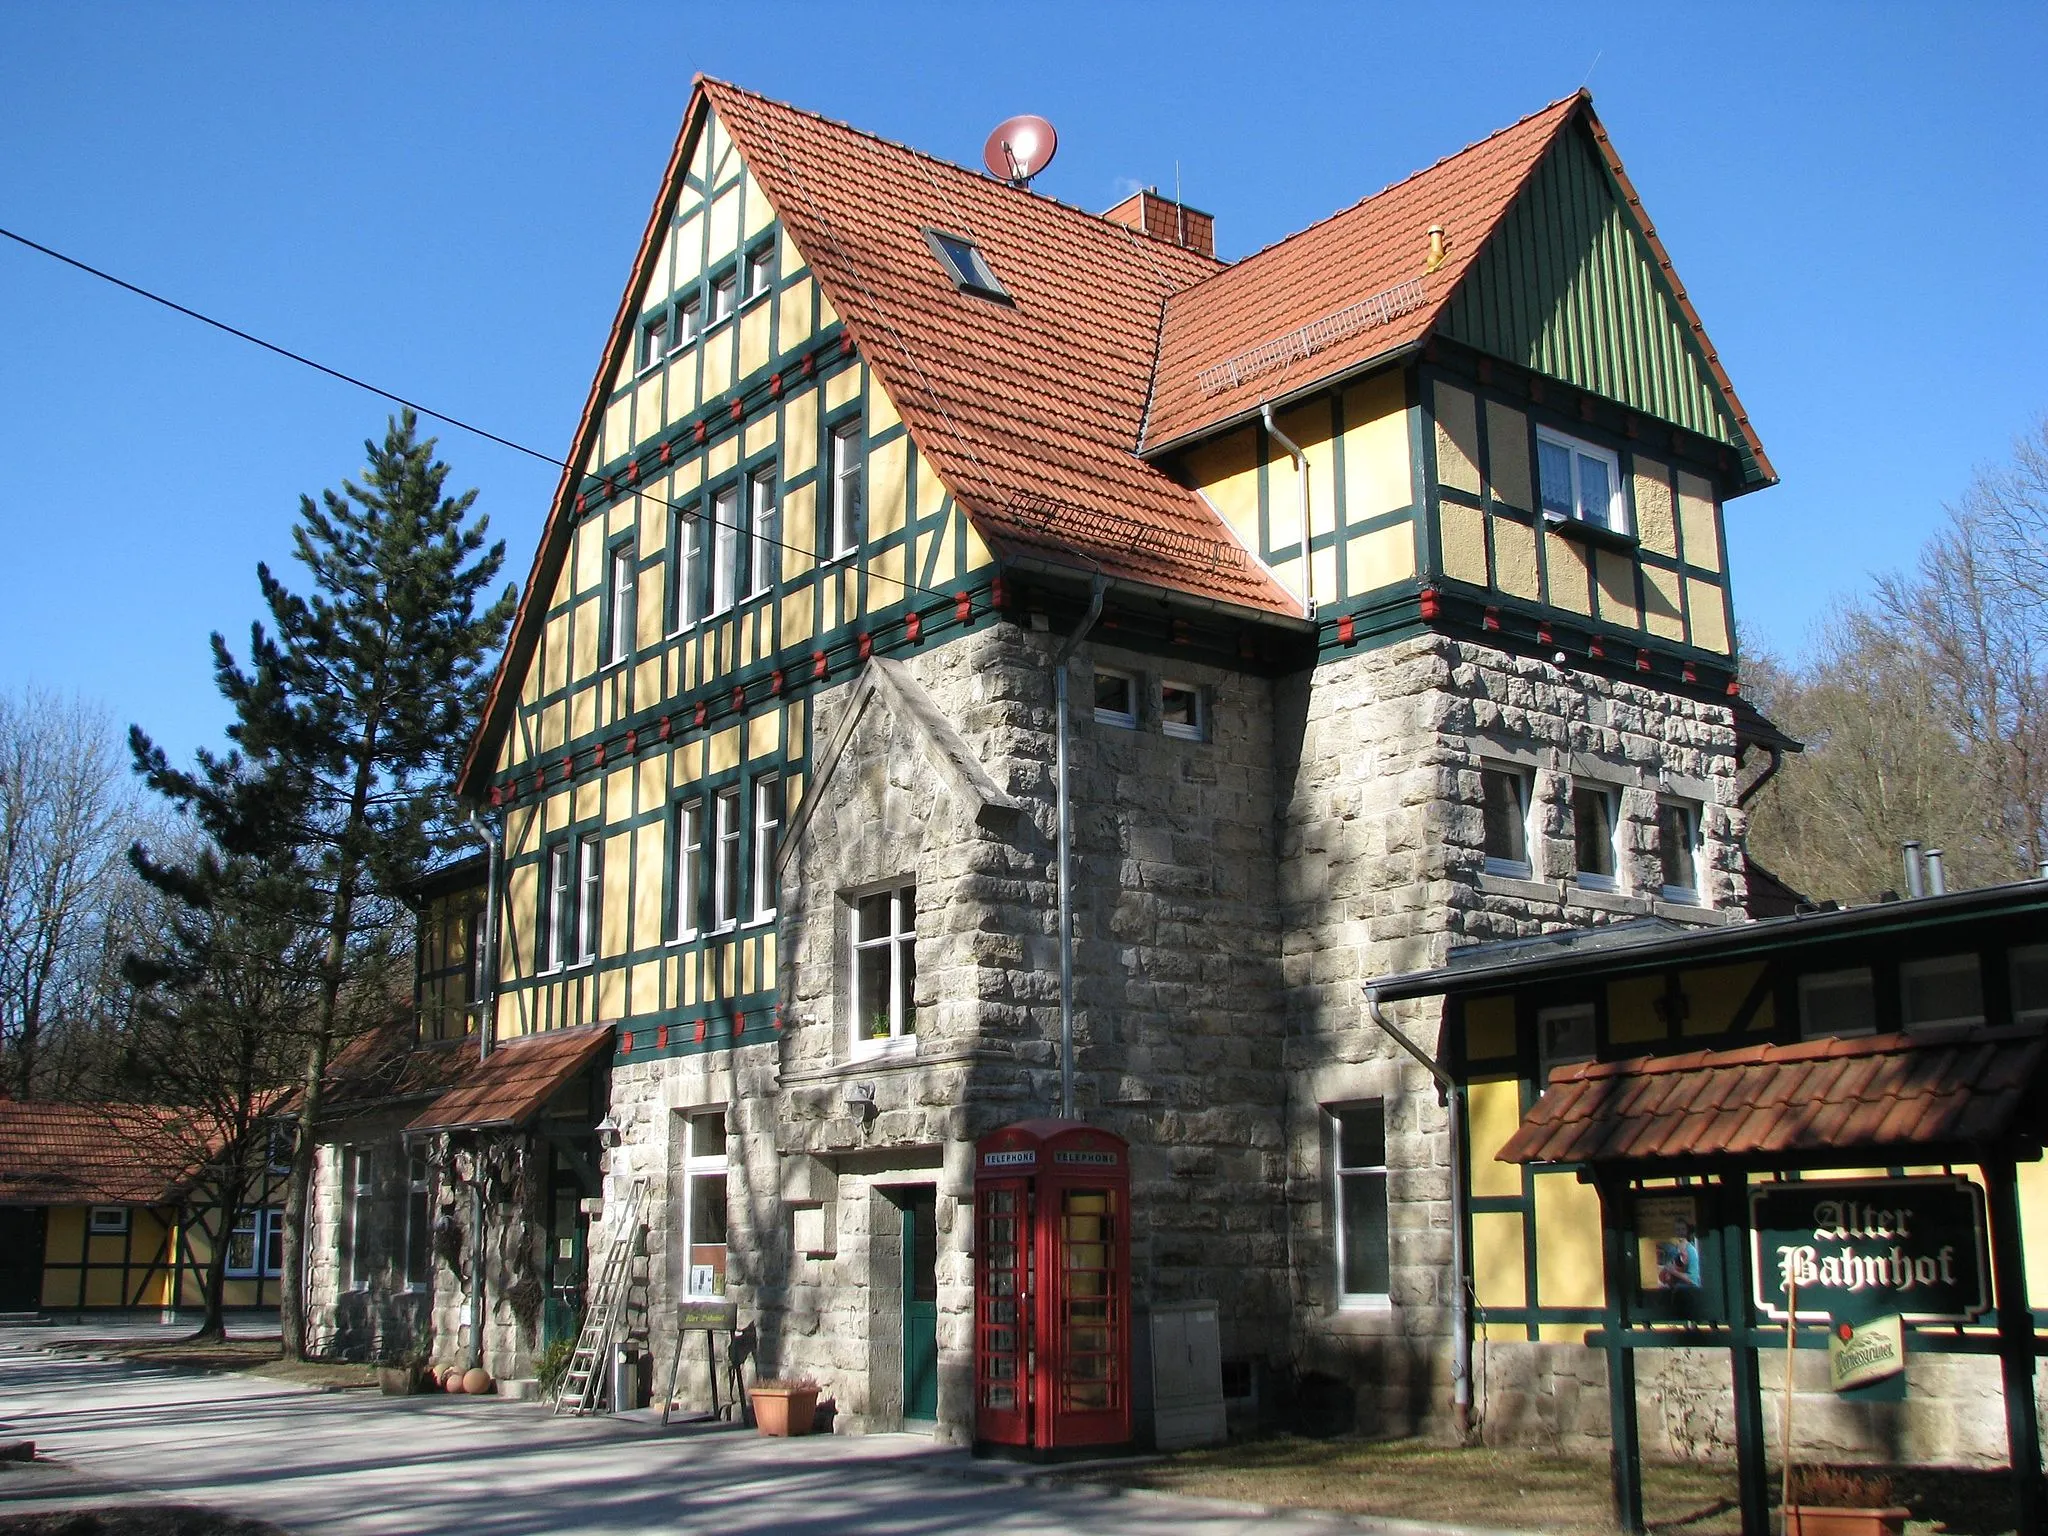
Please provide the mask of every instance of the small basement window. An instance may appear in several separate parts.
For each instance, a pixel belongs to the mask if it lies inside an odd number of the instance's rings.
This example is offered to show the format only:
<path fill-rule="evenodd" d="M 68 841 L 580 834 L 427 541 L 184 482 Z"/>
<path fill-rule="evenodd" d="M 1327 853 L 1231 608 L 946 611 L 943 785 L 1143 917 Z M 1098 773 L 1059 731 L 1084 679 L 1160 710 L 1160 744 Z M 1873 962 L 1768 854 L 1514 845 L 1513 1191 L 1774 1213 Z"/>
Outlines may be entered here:
<path fill-rule="evenodd" d="M 1130 674 L 1099 668 L 1094 672 L 1094 716 L 1098 723 L 1133 728 L 1137 723 L 1136 680 Z"/>
<path fill-rule="evenodd" d="M 1206 723 L 1202 691 L 1197 685 L 1168 680 L 1161 683 L 1161 725 L 1165 735 L 1196 741 L 1204 739 Z"/>
<path fill-rule="evenodd" d="M 966 238 L 927 228 L 923 232 L 928 244 L 945 272 L 958 290 L 1008 302 L 1010 298 L 974 242 Z"/>

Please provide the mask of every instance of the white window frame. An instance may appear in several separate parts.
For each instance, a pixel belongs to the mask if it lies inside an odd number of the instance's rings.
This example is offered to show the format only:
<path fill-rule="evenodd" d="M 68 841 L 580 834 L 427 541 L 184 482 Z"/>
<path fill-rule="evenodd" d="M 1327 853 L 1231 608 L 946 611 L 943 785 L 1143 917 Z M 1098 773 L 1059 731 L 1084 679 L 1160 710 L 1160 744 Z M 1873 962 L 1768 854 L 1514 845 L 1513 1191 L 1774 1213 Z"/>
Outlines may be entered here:
<path fill-rule="evenodd" d="M 1798 981 L 1799 1030 L 1801 1039 L 1867 1036 L 1876 1031 L 1876 988 L 1872 967 L 1862 966 L 1799 975 Z M 1829 993 L 1845 991 L 1852 988 L 1862 991 L 1868 1003 L 1868 1012 L 1861 1026 L 1847 1030 L 1819 1028 L 1813 1017 L 1814 1000 Z"/>
<path fill-rule="evenodd" d="M 271 1249 L 281 1241 L 284 1225 L 284 1214 L 282 1208 L 271 1206 L 249 1207 L 227 1235 L 229 1254 L 224 1265 L 224 1277 L 231 1279 L 274 1279 L 282 1273 L 282 1263 L 272 1263 Z M 233 1244 L 236 1237 L 248 1237 L 252 1263 L 240 1266 L 233 1259 Z"/>
<path fill-rule="evenodd" d="M 613 547 L 608 553 L 609 576 L 607 590 L 608 626 L 605 667 L 620 665 L 629 659 L 634 652 L 637 584 L 637 554 L 632 544 L 628 542 Z"/>
<path fill-rule="evenodd" d="M 1537 427 L 1537 499 L 1544 521 L 1554 526 L 1576 522 L 1624 535 L 1631 532 L 1618 455 L 1614 451 L 1544 426 Z M 1542 455 L 1546 445 L 1571 453 L 1571 484 L 1572 510 L 1568 516 L 1555 511 L 1546 503 L 1542 489 Z M 1602 464 L 1608 473 L 1609 491 L 1604 517 L 1589 516 L 1581 480 L 1581 459 L 1592 459 Z"/>
<path fill-rule="evenodd" d="M 1536 1014 L 1536 1035 L 1538 1055 L 1538 1088 L 1546 1085 L 1553 1068 L 1594 1060 L 1597 1055 L 1597 1030 L 1595 1006 L 1591 1003 L 1573 1003 L 1541 1009 Z"/>
<path fill-rule="evenodd" d="M 737 563 L 743 546 L 740 519 L 743 506 L 739 484 L 733 483 L 718 488 L 711 499 L 712 594 L 707 616 L 715 616 L 729 611 L 737 603 L 740 587 Z"/>
<path fill-rule="evenodd" d="M 670 319 L 665 311 L 648 319 L 641 327 L 636 374 L 645 374 L 660 366 L 672 349 L 670 345 Z"/>
<path fill-rule="evenodd" d="M 717 326 L 738 312 L 740 272 L 736 266 L 714 277 L 709 285 L 710 292 L 706 317 L 706 329 Z"/>
<path fill-rule="evenodd" d="M 571 840 L 564 838 L 553 842 L 547 849 L 543 897 L 545 908 L 542 936 L 545 960 L 540 968 L 543 975 L 567 969 L 574 938 L 575 864 L 575 846 Z"/>
<path fill-rule="evenodd" d="M 1698 802 L 1665 795 L 1658 800 L 1658 846 L 1660 891 L 1663 899 L 1675 904 L 1705 906 L 1702 867 L 1704 861 L 1703 808 Z M 1664 879 L 1666 872 L 1666 810 L 1678 810 L 1686 819 L 1687 836 L 1686 853 L 1694 881 L 1691 886 L 1675 885 Z"/>
<path fill-rule="evenodd" d="M 746 593 L 749 598 L 765 595 L 772 590 L 777 564 L 775 557 L 777 546 L 779 501 L 777 474 L 773 465 L 754 470 L 747 478 L 748 522 L 750 541 Z"/>
<path fill-rule="evenodd" d="M 1620 792 L 1615 786 L 1592 781 L 1576 781 L 1572 783 L 1570 804 L 1572 827 L 1574 883 L 1583 889 L 1612 892 L 1619 890 L 1622 865 L 1619 835 Z M 1579 833 L 1579 803 L 1582 795 L 1597 795 L 1603 804 L 1605 825 L 1604 844 L 1609 871 L 1605 873 L 1584 869 Z"/>
<path fill-rule="evenodd" d="M 369 1289 L 369 1270 L 363 1251 L 366 1207 L 375 1194 L 375 1158 L 372 1150 L 355 1144 L 343 1144 L 339 1149 L 340 1190 L 342 1202 L 339 1288 L 346 1293 Z"/>
<path fill-rule="evenodd" d="M 742 279 L 742 292 L 741 303 L 743 307 L 767 295 L 773 289 L 776 264 L 776 244 L 771 238 L 758 243 L 743 254 L 741 267 Z"/>
<path fill-rule="evenodd" d="M 127 1207 L 118 1205 L 95 1205 L 90 1208 L 88 1226 L 89 1234 L 93 1236 L 126 1235 L 131 1228 L 131 1212 Z"/>
<path fill-rule="evenodd" d="M 670 522 L 671 550 L 670 565 L 672 584 L 670 596 L 671 615 L 668 632 L 671 637 L 686 632 L 704 616 L 698 612 L 703 552 L 702 545 L 703 518 L 695 504 L 672 512 Z"/>
<path fill-rule="evenodd" d="M 1525 766 L 1482 759 L 1478 766 L 1481 774 L 1482 852 L 1482 869 L 1487 873 L 1511 878 L 1532 879 L 1536 877 L 1536 852 L 1538 845 L 1534 772 Z M 1500 856 L 1486 850 L 1485 829 L 1490 774 L 1512 782 L 1517 801 L 1515 821 L 1522 833 L 1523 857 L 1519 860 Z"/>
<path fill-rule="evenodd" d="M 1388 1222 L 1385 1249 L 1390 1286 L 1392 1261 L 1390 1184 L 1386 1142 L 1387 1118 L 1385 1101 L 1364 1101 L 1324 1106 L 1331 1185 L 1334 1289 L 1342 1309 L 1375 1309 L 1389 1306 L 1389 1290 L 1348 1290 L 1347 1255 L 1351 1233 L 1345 1215 L 1346 1182 L 1357 1180 L 1378 1181 L 1382 1192 L 1382 1209 L 1387 1212 Z M 1381 1117 L 1381 1163 L 1346 1165 L 1343 1150 L 1343 1118 L 1349 1114 L 1358 1114 L 1377 1107 Z"/>
<path fill-rule="evenodd" d="M 751 921 L 764 923 L 777 915 L 779 894 L 775 876 L 775 852 L 784 813 L 783 782 L 780 773 L 758 775 L 753 782 L 753 803 L 751 891 Z"/>
<path fill-rule="evenodd" d="M 703 904 L 704 834 L 704 800 L 700 797 L 690 797 L 676 803 L 674 814 L 671 898 L 673 905 L 670 924 L 671 942 L 683 942 L 697 937 Z"/>
<path fill-rule="evenodd" d="M 717 790 L 713 797 L 713 932 L 728 932 L 737 926 L 740 907 L 740 886 L 743 869 L 740 856 L 741 833 L 740 786 L 734 784 Z"/>
<path fill-rule="evenodd" d="M 857 892 L 847 897 L 849 1029 L 855 1058 L 916 1049 L 914 989 L 916 925 L 916 884 L 905 883 Z M 863 1017 L 859 964 L 864 953 L 883 949 L 889 954 L 888 1015 L 887 1033 L 871 1033 L 872 1021 Z M 861 903 L 876 896 L 888 897 L 889 928 L 884 932 L 868 934 L 861 929 Z"/>
<path fill-rule="evenodd" d="M 726 1109 L 694 1109 L 685 1113 L 682 1131 L 684 1142 L 683 1170 L 684 1182 L 681 1225 L 683 1274 L 681 1289 L 684 1294 L 695 1296 L 719 1294 L 718 1289 L 700 1290 L 694 1257 L 699 1235 L 696 1231 L 697 1180 L 712 1177 L 730 1181 L 729 1151 L 731 1130 Z M 700 1153 L 696 1150 L 698 1123 L 714 1116 L 721 1121 L 721 1138 L 725 1145 L 716 1153 Z"/>
<path fill-rule="evenodd" d="M 577 879 L 575 925 L 575 965 L 594 963 L 598 953 L 603 899 L 602 878 L 601 835 L 593 832 L 583 834 L 576 839 L 576 875 Z"/>
<path fill-rule="evenodd" d="M 1161 680 L 1161 700 L 1160 715 L 1162 732 L 1169 737 L 1193 741 L 1206 740 L 1208 732 L 1208 704 L 1206 690 L 1197 684 L 1167 678 Z M 1191 696 L 1193 704 L 1193 723 L 1185 723 L 1168 719 L 1165 696 L 1172 691 L 1183 692 Z"/>
<path fill-rule="evenodd" d="M 424 1153 L 407 1150 L 407 1201 L 404 1216 L 404 1245 L 400 1252 L 403 1287 L 408 1293 L 430 1290 L 434 1264 L 431 1235 L 432 1222 L 431 1175 Z M 422 1270 L 416 1274 L 413 1267 L 416 1240 L 421 1244 Z"/>
<path fill-rule="evenodd" d="M 677 302 L 676 321 L 671 334 L 670 350 L 672 355 L 695 342 L 702 333 L 703 302 L 701 294 L 694 293 Z"/>
<path fill-rule="evenodd" d="M 1094 701 L 1093 716 L 1096 723 L 1134 730 L 1138 723 L 1138 707 L 1139 685 L 1137 676 L 1127 670 L 1098 666 L 1093 669 L 1091 681 L 1091 697 Z M 1101 684 L 1106 679 L 1122 682 L 1128 708 L 1121 710 L 1106 707 L 1100 703 Z"/>
<path fill-rule="evenodd" d="M 829 553 L 822 558 L 837 559 L 853 556 L 860 544 L 864 509 L 864 455 L 862 449 L 862 420 L 856 416 L 831 426 L 827 439 L 830 462 L 830 526 Z"/>
<path fill-rule="evenodd" d="M 1910 1031 L 1982 1024 L 1985 1020 L 1986 1003 L 1981 957 L 1976 950 L 1966 952 L 1902 961 L 1899 965 L 1900 1022 L 1903 1030 Z M 1914 979 L 1937 977 L 1946 974 L 1971 974 L 1977 987 L 1977 1009 L 1976 1013 L 1932 1018 L 1914 1018 L 1909 1007 L 1910 987 Z"/>

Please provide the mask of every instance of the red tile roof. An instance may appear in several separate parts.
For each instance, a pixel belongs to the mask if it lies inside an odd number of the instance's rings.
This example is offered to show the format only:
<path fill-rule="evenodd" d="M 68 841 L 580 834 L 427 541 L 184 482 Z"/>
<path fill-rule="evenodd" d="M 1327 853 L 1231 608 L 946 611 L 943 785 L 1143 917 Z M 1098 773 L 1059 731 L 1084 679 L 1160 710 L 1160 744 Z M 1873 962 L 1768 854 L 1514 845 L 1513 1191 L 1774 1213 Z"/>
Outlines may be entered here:
<path fill-rule="evenodd" d="M 477 1064 L 477 1044 L 473 1036 L 420 1044 L 417 1023 L 408 1007 L 407 1013 L 351 1041 L 332 1061 L 323 1096 L 323 1119 L 338 1119 L 408 1100 L 434 1097 L 464 1079 Z"/>
<path fill-rule="evenodd" d="M 192 1181 L 221 1139 L 200 1132 L 184 1112 L 145 1106 L 73 1104 L 0 1100 L 0 1205 L 45 1206 L 90 1204 L 149 1205 L 172 1202 Z"/>
<path fill-rule="evenodd" d="M 708 78 L 702 88 L 924 453 L 992 546 L 1076 565 L 1099 564 L 1106 574 L 1273 614 L 1299 615 L 1299 604 L 1251 559 L 1200 497 L 1135 456 L 1163 305 L 1171 294 L 1218 270 L 1215 262 L 1101 217 Z M 927 226 L 973 239 L 1014 303 L 956 292 L 923 239 Z"/>
<path fill-rule="evenodd" d="M 546 1031 L 514 1038 L 498 1045 L 487 1059 L 477 1063 L 472 1055 L 460 1078 L 405 1128 L 408 1133 L 522 1126 L 533 1118 L 558 1090 L 609 1046 L 614 1034 L 612 1025 L 601 1024 Z"/>
<path fill-rule="evenodd" d="M 1994 1144 L 2016 1133 L 2040 1136 L 2040 1075 L 2048 1040 L 2036 1029 L 1999 1028 L 1940 1035 L 1896 1035 L 1757 1046 L 1561 1067 L 1552 1072 L 1548 1087 L 1497 1156 L 1503 1162 L 1669 1163 L 1745 1159 L 1759 1163 L 1827 1156 L 1853 1163 L 1924 1160 L 1929 1152 Z"/>
<path fill-rule="evenodd" d="M 1170 300 L 1162 333 L 1154 403 L 1144 435 L 1150 452 L 1247 413 L 1263 400 L 1294 392 L 1421 341 L 1520 190 L 1586 98 L 1574 94 L 1258 253 Z M 1391 320 L 1361 314 L 1332 328 L 1342 338 L 1281 370 L 1256 371 L 1231 388 L 1208 370 L 1226 368 L 1234 356 L 1383 295 L 1393 295 Z M 1430 226 L 1443 225 L 1449 237 L 1447 259 L 1432 273 L 1424 273 Z M 1372 322 L 1343 334 L 1348 323 Z"/>

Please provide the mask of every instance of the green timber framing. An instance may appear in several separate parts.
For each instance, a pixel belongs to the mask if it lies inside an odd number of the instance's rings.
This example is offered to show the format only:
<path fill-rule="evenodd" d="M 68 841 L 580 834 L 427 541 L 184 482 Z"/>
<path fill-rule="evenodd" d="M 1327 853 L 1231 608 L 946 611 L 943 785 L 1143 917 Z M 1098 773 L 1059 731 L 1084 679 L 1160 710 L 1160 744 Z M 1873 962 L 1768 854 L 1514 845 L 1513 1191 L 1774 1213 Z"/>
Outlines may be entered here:
<path fill-rule="evenodd" d="M 1632 1395 L 1635 1349 L 1708 1347 L 1732 1351 L 1737 1436 L 1742 1443 L 1744 1532 L 1766 1532 L 1757 1350 L 1785 1351 L 1785 1327 L 1758 1320 L 1752 1309 L 1747 1197 L 1756 1177 L 1905 1175 L 1980 1168 L 1989 1187 L 1997 1294 L 2026 1298 L 2023 1322 L 1997 1307 L 1978 1325 L 1908 1325 L 1909 1353 L 1999 1356 L 2006 1376 L 2007 1415 L 2016 1447 L 2036 1436 L 2031 1394 L 2013 1389 L 2048 1345 L 2048 1172 L 2038 1140 L 1992 1146 L 1930 1145 L 1912 1165 L 1863 1158 L 1856 1147 L 1734 1160 L 1494 1166 L 1519 1182 L 1517 1194 L 1481 1194 L 1477 1187 L 1499 1141 L 1499 1117 L 1488 1124 L 1473 1109 L 1477 1090 L 1512 1084 L 1518 1125 L 1542 1096 L 1540 1016 L 1550 1009 L 1590 1009 L 1596 1061 L 1802 1041 L 1802 978 L 1868 969 L 1875 1035 L 1910 1032 L 1902 1011 L 1901 965 L 1968 954 L 1977 957 L 1984 1025 L 2048 1028 L 2048 879 L 1689 932 L 1650 922 L 1470 946 L 1439 970 L 1384 977 L 1370 988 L 1378 1003 L 1443 998 L 1438 1058 L 1463 1101 L 1457 1154 L 1467 1171 L 1462 1223 L 1467 1254 L 1510 1247 L 1495 1221 L 1512 1220 L 1521 1256 L 1523 1306 L 1489 1303 L 1487 1276 L 1474 1273 L 1475 1329 L 1482 1339 L 1580 1343 L 1604 1351 L 1614 1390 L 1616 1516 L 1625 1530 L 1642 1530 L 1640 1468 Z M 1709 1283 L 1698 1295 L 1652 1296 L 1636 1287 L 1633 1200 L 1637 1195 L 1688 1194 L 1702 1202 L 1701 1271 Z M 1600 1242 L 1593 1252 L 1586 1227 L 1553 1203 L 1546 1219 L 1538 1184 L 1598 1198 Z M 1602 1297 L 1593 1305 L 1545 1305 L 1544 1276 L 1588 1269 Z M 1830 1330 L 1808 1326 L 1791 1341 L 1798 1350 L 1825 1350 Z M 2041 1490 L 2022 1511 L 2048 1515 Z M 2027 952 L 2024 996 L 2015 952 Z"/>

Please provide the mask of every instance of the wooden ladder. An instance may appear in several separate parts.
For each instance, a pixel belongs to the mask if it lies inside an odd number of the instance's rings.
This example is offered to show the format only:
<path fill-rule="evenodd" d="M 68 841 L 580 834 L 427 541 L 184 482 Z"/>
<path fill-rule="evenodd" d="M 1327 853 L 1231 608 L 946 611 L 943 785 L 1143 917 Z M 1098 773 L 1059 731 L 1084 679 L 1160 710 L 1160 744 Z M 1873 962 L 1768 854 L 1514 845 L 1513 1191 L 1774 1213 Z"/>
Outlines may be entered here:
<path fill-rule="evenodd" d="M 587 1415 L 595 1412 L 604 1389 L 607 1358 L 616 1339 L 647 1183 L 645 1176 L 632 1180 L 620 1217 L 613 1226 L 599 1278 L 567 1370 L 556 1392 L 552 1408 L 555 1414 Z"/>

